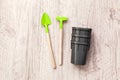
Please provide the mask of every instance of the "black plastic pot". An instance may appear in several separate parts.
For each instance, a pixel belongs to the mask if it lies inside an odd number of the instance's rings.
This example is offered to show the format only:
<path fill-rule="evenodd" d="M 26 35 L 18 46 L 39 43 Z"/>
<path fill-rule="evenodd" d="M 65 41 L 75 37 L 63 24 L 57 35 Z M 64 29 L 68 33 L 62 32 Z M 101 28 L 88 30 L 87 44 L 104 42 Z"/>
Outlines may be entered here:
<path fill-rule="evenodd" d="M 85 65 L 86 63 L 87 52 L 88 52 L 90 45 L 91 33 L 92 29 L 88 28 L 84 28 L 74 27 L 72 29 L 72 33 L 71 48 L 72 49 L 71 62 L 72 64 L 81 65 Z"/>

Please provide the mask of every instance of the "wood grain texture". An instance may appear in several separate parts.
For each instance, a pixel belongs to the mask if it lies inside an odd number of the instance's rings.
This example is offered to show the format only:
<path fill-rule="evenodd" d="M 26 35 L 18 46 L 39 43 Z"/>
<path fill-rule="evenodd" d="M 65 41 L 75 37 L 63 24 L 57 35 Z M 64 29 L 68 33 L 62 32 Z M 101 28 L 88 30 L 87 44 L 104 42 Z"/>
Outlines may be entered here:
<path fill-rule="evenodd" d="M 0 80 L 120 80 L 120 0 L 0 0 Z M 71 53 L 70 44 L 72 27 L 74 26 L 81 27 L 88 27 L 93 29 L 92 34 L 91 45 L 88 56 L 87 60 L 87 64 L 84 66 L 76 66 L 70 63 Z M 47 12 L 50 16 L 52 20 L 52 25 L 50 25 L 50 34 L 54 53 L 57 64 L 57 68 L 58 69 L 54 70 L 51 68 L 51 64 L 49 60 L 49 52 L 47 42 L 47 38 L 44 30 L 41 26 L 39 21 L 43 13 L 43 12 Z M 64 26 L 64 32 L 63 37 L 64 35 L 63 46 L 63 56 L 64 60 L 63 62 L 63 66 L 58 66 L 59 42 L 59 22 L 55 19 L 57 15 L 61 15 L 66 16 L 70 19 L 68 21 Z"/>

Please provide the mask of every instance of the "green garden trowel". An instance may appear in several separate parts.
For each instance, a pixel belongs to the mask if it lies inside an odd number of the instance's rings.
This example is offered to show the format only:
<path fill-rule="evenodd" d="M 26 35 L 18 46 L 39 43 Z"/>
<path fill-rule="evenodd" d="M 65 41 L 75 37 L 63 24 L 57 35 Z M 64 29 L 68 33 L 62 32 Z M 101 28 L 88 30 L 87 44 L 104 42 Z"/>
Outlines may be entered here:
<path fill-rule="evenodd" d="M 45 28 L 45 31 L 47 35 L 49 48 L 50 50 L 50 57 L 53 68 L 54 70 L 56 68 L 56 64 L 53 52 L 51 44 L 51 38 L 50 40 L 49 30 L 48 26 L 51 24 L 51 20 L 47 13 L 44 13 L 42 16 L 41 22 L 42 26 L 46 27 Z"/>

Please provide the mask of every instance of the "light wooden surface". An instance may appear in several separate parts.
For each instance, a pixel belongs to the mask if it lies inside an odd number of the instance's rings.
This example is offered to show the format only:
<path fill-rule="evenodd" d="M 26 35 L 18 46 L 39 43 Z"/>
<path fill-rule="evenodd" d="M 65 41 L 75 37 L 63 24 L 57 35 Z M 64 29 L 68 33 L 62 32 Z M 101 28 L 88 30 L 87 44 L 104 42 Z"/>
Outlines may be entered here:
<path fill-rule="evenodd" d="M 0 0 L 0 80 L 120 80 L 120 0 Z M 70 63 L 71 53 L 70 45 L 72 26 L 83 27 L 91 27 L 93 30 L 92 36 L 91 47 L 88 55 L 87 64 L 84 66 L 76 66 Z M 52 19 L 52 25 L 50 25 L 50 37 L 51 35 L 53 49 L 55 56 L 57 64 L 57 68 L 58 69 L 54 70 L 51 68 L 51 64 L 49 60 L 49 54 L 46 35 L 44 29 L 39 25 L 39 21 L 41 17 L 43 12 L 47 12 L 50 16 Z M 63 66 L 58 66 L 59 42 L 59 22 L 55 19 L 57 15 L 61 15 L 66 16 L 70 19 L 69 20 L 64 26 L 64 32 L 63 49 L 64 59 Z"/>

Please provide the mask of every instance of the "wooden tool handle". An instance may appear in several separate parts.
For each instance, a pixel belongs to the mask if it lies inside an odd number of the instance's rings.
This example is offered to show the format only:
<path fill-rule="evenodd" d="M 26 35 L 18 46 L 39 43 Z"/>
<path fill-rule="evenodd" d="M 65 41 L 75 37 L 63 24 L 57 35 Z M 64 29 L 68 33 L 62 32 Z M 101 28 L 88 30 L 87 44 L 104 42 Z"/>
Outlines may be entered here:
<path fill-rule="evenodd" d="M 59 46 L 59 65 L 62 66 L 63 62 L 63 50 L 62 52 L 63 46 L 63 33 L 61 28 L 60 31 L 60 37 L 59 41 L 60 39 Z"/>
<path fill-rule="evenodd" d="M 49 33 L 47 33 L 48 43 L 50 51 L 50 57 L 53 69 L 56 69 L 56 64 L 55 59 L 52 48 L 51 43 L 50 37 Z"/>

